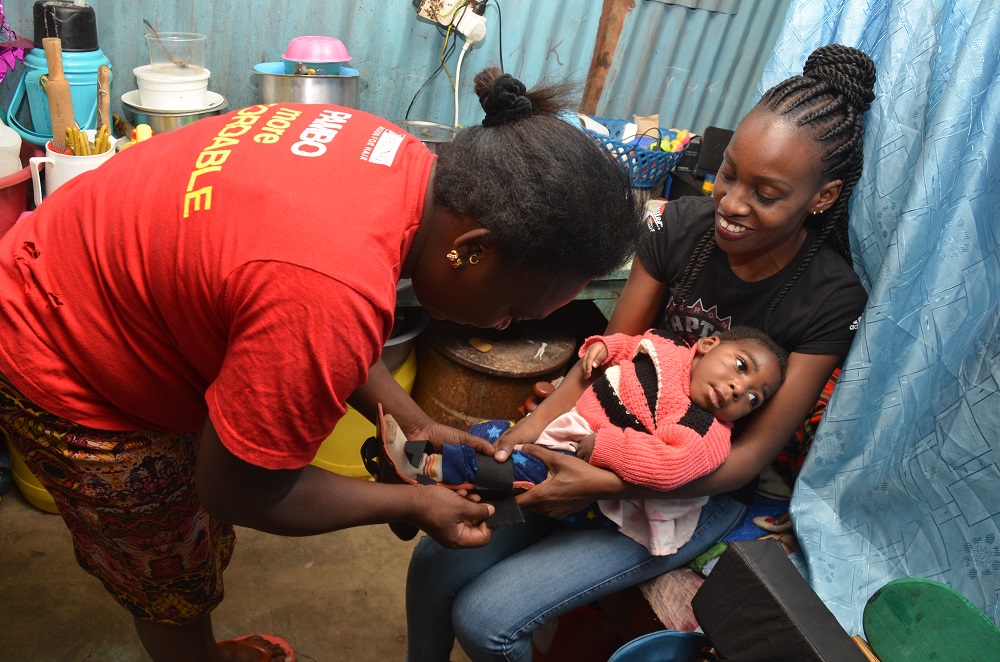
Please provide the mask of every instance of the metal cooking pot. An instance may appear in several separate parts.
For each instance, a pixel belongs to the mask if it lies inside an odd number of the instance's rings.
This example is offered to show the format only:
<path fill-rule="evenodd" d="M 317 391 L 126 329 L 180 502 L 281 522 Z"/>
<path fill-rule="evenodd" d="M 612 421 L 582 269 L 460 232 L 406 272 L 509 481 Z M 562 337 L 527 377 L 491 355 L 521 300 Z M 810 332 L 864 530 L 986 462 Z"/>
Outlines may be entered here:
<path fill-rule="evenodd" d="M 191 124 L 200 119 L 221 114 L 228 107 L 228 103 L 224 100 L 206 110 L 196 111 L 180 111 L 174 112 L 156 111 L 140 108 L 123 101 L 123 106 L 133 115 L 133 125 L 148 124 L 155 134 L 165 133 Z"/>
<path fill-rule="evenodd" d="M 459 130 L 453 126 L 433 122 L 418 120 L 400 120 L 394 122 L 398 126 L 419 139 L 425 144 L 432 153 L 437 153 L 437 145 L 441 143 L 451 142 Z"/>
<path fill-rule="evenodd" d="M 337 105 L 355 109 L 359 108 L 359 72 L 352 75 L 297 75 L 273 72 L 269 67 L 262 71 L 262 64 L 252 70 L 259 86 L 259 96 L 261 103 L 275 103 L 288 102 Z"/>

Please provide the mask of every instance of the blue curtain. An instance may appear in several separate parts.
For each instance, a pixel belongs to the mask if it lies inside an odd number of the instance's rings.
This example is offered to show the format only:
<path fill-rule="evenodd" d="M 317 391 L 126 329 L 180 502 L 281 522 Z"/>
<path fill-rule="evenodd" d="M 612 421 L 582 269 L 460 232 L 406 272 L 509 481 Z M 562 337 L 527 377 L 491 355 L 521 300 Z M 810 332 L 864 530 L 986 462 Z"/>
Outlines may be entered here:
<path fill-rule="evenodd" d="M 821 44 L 840 43 L 857 47 L 871 55 L 878 67 L 877 97 L 867 119 L 864 172 L 851 201 L 852 246 L 857 269 L 871 296 L 843 373 L 794 490 L 791 513 L 804 554 L 799 560 L 812 586 L 851 634 L 862 634 L 862 612 L 867 599 L 889 580 L 909 576 L 930 578 L 953 586 L 1000 625 L 1000 258 L 1000 4 L 995 0 L 793 0 L 784 30 L 764 74 L 760 90 L 801 71 L 808 53 Z"/>

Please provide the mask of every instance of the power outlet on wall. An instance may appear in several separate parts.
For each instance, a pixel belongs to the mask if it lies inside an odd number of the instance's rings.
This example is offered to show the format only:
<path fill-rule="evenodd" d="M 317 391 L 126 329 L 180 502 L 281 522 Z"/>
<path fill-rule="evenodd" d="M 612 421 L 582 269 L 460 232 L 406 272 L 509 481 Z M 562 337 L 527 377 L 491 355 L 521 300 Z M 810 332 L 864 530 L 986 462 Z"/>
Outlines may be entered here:
<path fill-rule="evenodd" d="M 413 4 L 419 16 L 429 20 L 438 22 L 446 26 L 450 25 L 455 18 L 454 14 L 456 5 L 460 4 L 463 0 L 413 0 Z"/>

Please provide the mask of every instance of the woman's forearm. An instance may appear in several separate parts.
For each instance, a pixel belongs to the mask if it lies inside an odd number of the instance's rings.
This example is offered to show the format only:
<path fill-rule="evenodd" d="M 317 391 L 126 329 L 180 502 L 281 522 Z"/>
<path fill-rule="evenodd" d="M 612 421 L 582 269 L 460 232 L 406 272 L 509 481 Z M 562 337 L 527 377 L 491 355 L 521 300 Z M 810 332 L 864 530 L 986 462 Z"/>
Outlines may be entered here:
<path fill-rule="evenodd" d="M 356 389 L 348 399 L 348 403 L 371 422 L 376 423 L 378 405 L 382 404 L 383 410 L 387 413 L 391 413 L 402 429 L 407 430 L 427 423 L 430 419 L 396 380 L 383 362 L 379 360 L 370 368 L 367 383 Z"/>
<path fill-rule="evenodd" d="M 577 360 L 572 366 L 556 389 L 549 395 L 543 399 L 530 416 L 526 417 L 522 422 L 531 422 L 533 426 L 543 429 L 554 419 L 570 410 L 574 406 L 588 386 L 589 381 L 584 378 L 581 361 Z"/>
<path fill-rule="evenodd" d="M 200 440 L 196 474 L 196 483 L 201 501 L 208 512 L 222 521 L 281 535 L 296 536 L 317 534 L 362 524 L 411 519 L 415 508 L 413 487 L 405 485 L 383 485 L 342 476 L 311 466 L 295 470 L 269 470 L 252 465 L 234 456 L 222 443 L 210 421 L 205 427 Z"/>

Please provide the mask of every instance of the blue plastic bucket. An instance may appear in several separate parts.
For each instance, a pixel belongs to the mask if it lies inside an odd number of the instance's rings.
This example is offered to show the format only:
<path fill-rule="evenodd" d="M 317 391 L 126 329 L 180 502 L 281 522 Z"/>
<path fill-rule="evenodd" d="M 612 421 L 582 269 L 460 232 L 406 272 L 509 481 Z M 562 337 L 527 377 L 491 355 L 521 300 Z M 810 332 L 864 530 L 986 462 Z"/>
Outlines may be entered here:
<path fill-rule="evenodd" d="M 40 78 L 49 73 L 44 49 L 34 48 L 26 52 L 24 60 L 25 70 L 15 90 L 7 112 L 7 124 L 14 129 L 27 141 L 43 147 L 47 141 L 53 138 L 48 99 Z M 98 68 L 103 65 L 111 68 L 110 62 L 101 49 L 79 52 L 64 52 L 62 56 L 65 78 L 70 84 L 75 119 L 80 129 L 97 129 L 97 92 Z M 28 128 L 22 125 L 17 116 L 26 98 L 32 126 Z"/>
<path fill-rule="evenodd" d="M 701 650 L 708 642 L 707 637 L 703 634 L 692 632 L 668 630 L 663 630 L 641 636 L 627 643 L 620 648 L 609 658 L 608 662 L 693 662 Z"/>

